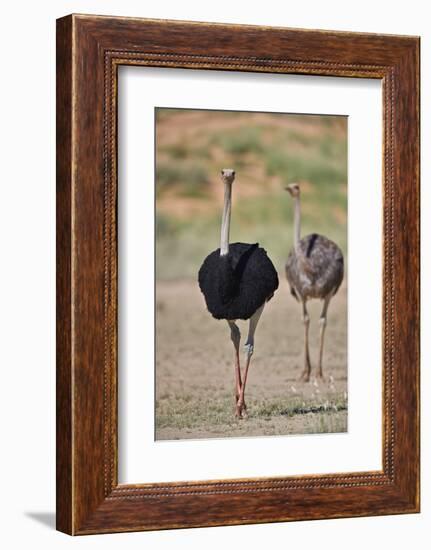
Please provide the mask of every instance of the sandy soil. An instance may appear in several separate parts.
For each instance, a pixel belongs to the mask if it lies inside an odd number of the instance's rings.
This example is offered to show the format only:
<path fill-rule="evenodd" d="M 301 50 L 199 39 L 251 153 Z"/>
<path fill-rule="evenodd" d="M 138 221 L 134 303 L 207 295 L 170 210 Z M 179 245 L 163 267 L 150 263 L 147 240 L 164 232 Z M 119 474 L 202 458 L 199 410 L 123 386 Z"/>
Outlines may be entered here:
<path fill-rule="evenodd" d="M 245 420 L 234 419 L 234 382 L 233 349 L 227 322 L 214 320 L 206 309 L 203 297 L 195 281 L 157 282 L 156 389 L 156 439 L 204 438 L 336 432 L 347 431 L 347 291 L 344 284 L 330 304 L 325 344 L 324 365 L 325 381 L 305 383 L 297 381 L 303 368 L 303 326 L 301 320 L 301 307 L 289 294 L 286 281 L 280 276 L 280 288 L 264 310 L 255 337 L 255 348 L 246 389 L 246 400 L 249 417 Z M 310 303 L 309 310 L 311 318 L 310 345 L 312 364 L 316 365 L 318 350 L 318 320 L 322 303 L 315 301 Z M 243 344 L 247 333 L 247 323 L 239 322 Z"/>

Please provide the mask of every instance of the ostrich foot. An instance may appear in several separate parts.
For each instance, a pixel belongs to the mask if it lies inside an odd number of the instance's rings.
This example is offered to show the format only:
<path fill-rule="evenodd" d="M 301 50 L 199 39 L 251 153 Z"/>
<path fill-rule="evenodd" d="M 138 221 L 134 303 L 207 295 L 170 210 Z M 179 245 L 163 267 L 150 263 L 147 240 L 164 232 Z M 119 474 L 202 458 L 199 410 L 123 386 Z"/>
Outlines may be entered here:
<path fill-rule="evenodd" d="M 305 369 L 300 376 L 298 380 L 304 382 L 309 382 L 310 380 L 310 371 L 307 369 Z"/>
<path fill-rule="evenodd" d="M 327 382 L 325 381 L 327 380 L 322 371 L 318 371 L 316 374 L 316 380 L 323 382 Z"/>
<path fill-rule="evenodd" d="M 239 419 L 246 419 L 248 416 L 247 411 L 247 407 L 245 403 L 237 403 L 235 413 L 235 417 Z"/>

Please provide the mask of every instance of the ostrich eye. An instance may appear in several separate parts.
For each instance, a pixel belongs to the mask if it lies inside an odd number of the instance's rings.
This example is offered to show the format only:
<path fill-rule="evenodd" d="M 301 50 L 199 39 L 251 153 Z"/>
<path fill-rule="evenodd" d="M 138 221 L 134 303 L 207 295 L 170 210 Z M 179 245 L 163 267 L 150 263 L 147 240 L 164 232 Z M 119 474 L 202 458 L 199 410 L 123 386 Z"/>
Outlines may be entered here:
<path fill-rule="evenodd" d="M 235 171 L 232 171 L 232 175 L 235 176 Z"/>

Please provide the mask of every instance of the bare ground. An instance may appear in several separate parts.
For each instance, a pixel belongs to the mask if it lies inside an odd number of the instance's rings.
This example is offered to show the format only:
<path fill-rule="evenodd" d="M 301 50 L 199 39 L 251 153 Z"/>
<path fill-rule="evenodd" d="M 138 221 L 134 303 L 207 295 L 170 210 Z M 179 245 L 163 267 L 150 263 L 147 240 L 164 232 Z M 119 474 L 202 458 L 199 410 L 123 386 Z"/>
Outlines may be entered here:
<path fill-rule="evenodd" d="M 156 390 L 156 440 L 187 439 L 339 432 L 347 431 L 347 290 L 344 284 L 330 304 L 325 342 L 324 365 L 325 381 L 298 382 L 303 366 L 303 329 L 300 306 L 289 294 L 286 281 L 280 276 L 280 287 L 273 299 L 266 306 L 256 332 L 254 351 L 246 389 L 246 400 L 249 416 L 245 421 L 234 418 L 234 382 L 233 349 L 227 322 L 214 320 L 206 309 L 203 297 L 196 282 L 188 280 L 157 283 Z M 310 345 L 312 364 L 316 365 L 318 350 L 318 320 L 322 303 L 315 301 L 310 303 L 309 310 L 311 318 Z M 247 332 L 247 323 L 239 322 L 243 345 Z"/>

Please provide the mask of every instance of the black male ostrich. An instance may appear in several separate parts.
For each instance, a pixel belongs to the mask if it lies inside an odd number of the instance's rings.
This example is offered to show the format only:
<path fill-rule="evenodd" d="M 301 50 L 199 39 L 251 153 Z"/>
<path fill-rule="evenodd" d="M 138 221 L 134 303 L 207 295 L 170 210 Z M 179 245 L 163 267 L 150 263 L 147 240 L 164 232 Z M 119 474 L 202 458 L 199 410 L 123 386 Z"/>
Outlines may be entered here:
<path fill-rule="evenodd" d="M 278 287 L 278 277 L 275 269 L 265 250 L 257 244 L 237 243 L 229 244 L 229 230 L 230 226 L 232 185 L 235 177 L 235 172 L 230 169 L 223 169 L 220 174 L 225 187 L 224 202 L 221 231 L 221 247 L 209 254 L 204 261 L 199 271 L 198 279 L 200 288 L 205 298 L 207 308 L 214 318 L 226 320 L 230 327 L 232 340 L 235 350 L 235 376 L 236 416 L 242 418 L 246 416 L 246 407 L 244 399 L 245 388 L 250 361 L 254 348 L 254 334 L 265 303 L 271 298 Z M 242 380 L 239 356 L 240 332 L 236 323 L 237 319 L 249 320 L 249 331 L 245 346 L 246 364 L 244 375 Z"/>
<path fill-rule="evenodd" d="M 333 242 L 324 236 L 317 234 L 308 235 L 300 239 L 300 188 L 298 184 L 294 183 L 287 186 L 286 189 L 294 199 L 295 203 L 294 224 L 294 246 L 289 254 L 285 268 L 286 276 L 290 286 L 291 293 L 297 300 L 302 302 L 304 329 L 305 327 L 305 367 L 300 379 L 309 382 L 311 370 L 308 339 L 310 321 L 306 305 L 307 299 L 318 298 L 323 300 L 323 307 L 319 321 L 320 327 L 320 339 L 319 360 L 317 372 L 317 377 L 323 379 L 322 363 L 323 349 L 327 312 L 330 300 L 335 295 L 343 280 L 344 266 L 343 255 L 339 247 Z"/>

